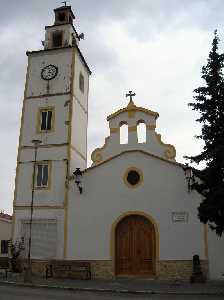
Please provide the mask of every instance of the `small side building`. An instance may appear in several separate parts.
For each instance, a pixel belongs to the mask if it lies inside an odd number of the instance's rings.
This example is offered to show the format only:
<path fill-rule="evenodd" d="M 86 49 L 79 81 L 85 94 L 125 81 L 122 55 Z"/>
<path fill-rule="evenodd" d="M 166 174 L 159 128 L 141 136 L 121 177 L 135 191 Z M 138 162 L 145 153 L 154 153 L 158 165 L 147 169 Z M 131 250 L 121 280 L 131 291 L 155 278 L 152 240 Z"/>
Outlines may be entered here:
<path fill-rule="evenodd" d="M 7 214 L 1 213 L 0 214 L 0 240 L 1 246 L 0 253 L 0 257 L 7 256 L 8 256 L 8 242 L 11 238 L 12 226 L 12 216 Z"/>

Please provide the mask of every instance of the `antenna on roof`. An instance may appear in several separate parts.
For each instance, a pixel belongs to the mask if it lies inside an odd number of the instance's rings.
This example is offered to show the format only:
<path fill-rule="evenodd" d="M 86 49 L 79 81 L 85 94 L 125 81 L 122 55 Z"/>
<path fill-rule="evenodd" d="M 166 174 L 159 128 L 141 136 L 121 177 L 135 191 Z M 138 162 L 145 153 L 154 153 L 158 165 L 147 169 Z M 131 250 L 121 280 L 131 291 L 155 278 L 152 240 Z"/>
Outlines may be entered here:
<path fill-rule="evenodd" d="M 64 6 L 67 6 L 67 1 L 63 1 L 62 4 L 64 4 Z"/>
<path fill-rule="evenodd" d="M 79 42 L 82 38 L 84 41 L 85 35 L 84 37 L 84 33 L 82 33 L 78 35 Z"/>

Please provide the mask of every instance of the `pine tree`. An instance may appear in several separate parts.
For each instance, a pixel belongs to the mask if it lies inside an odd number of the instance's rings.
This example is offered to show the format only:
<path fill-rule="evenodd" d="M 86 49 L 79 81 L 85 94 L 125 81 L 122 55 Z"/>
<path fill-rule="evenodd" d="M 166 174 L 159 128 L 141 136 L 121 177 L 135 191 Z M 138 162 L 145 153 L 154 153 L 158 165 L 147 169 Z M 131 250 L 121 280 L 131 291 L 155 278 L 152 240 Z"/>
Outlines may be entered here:
<path fill-rule="evenodd" d="M 198 155 L 190 157 L 187 157 L 190 161 L 198 164 L 204 162 L 206 166 L 203 170 L 194 170 L 194 174 L 198 179 L 191 187 L 201 194 L 203 199 L 198 209 L 198 215 L 201 222 L 205 224 L 208 223 L 211 229 L 216 231 L 216 234 L 220 236 L 224 233 L 224 79 L 222 70 L 224 63 L 224 55 L 219 53 L 218 49 L 219 43 L 219 38 L 215 30 L 211 50 L 207 61 L 207 65 L 202 68 L 202 78 L 205 82 L 205 86 L 201 86 L 194 90 L 195 96 L 194 95 L 195 102 L 188 105 L 193 108 L 192 109 L 199 112 L 200 116 L 196 121 L 202 124 L 201 134 L 197 138 L 204 141 L 204 146 L 202 152 Z"/>

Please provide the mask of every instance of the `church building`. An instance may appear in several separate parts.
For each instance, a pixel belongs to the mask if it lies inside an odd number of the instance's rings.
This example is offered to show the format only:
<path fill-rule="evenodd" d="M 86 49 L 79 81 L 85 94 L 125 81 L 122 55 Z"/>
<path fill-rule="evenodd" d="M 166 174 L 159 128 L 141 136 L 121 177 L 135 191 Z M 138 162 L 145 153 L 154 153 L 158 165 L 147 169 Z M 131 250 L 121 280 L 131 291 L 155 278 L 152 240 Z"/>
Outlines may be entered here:
<path fill-rule="evenodd" d="M 176 152 L 175 147 L 162 141 L 161 135 L 157 133 L 157 121 L 159 114 L 149 109 L 139 106 L 132 92 L 128 93 L 129 102 L 127 106 L 113 113 L 107 117 L 110 133 L 101 147 L 94 150 L 91 157 L 92 165 L 87 168 L 87 135 L 89 80 L 91 73 L 85 58 L 79 48 L 79 44 L 84 35 L 77 32 L 73 24 L 75 17 L 70 5 L 54 9 L 55 19 L 54 25 L 45 27 L 45 38 L 42 50 L 27 52 L 28 62 L 20 131 L 13 209 L 13 241 L 24 240 L 23 258 L 27 258 L 30 234 L 30 223 L 32 218 L 32 238 L 31 255 L 34 271 L 43 272 L 45 265 L 50 261 L 77 261 L 90 263 L 92 278 L 113 278 L 119 276 L 145 277 L 149 278 L 189 280 L 192 273 L 192 257 L 199 254 L 203 274 L 209 279 L 224 279 L 224 262 L 223 258 L 224 240 L 219 238 L 198 220 L 197 209 L 202 197 L 195 191 L 189 191 L 183 165 L 175 160 Z M 121 145 L 120 138 L 121 127 L 125 125 L 128 129 L 128 142 Z M 145 139 L 142 143 L 138 136 L 138 128 L 142 123 L 145 128 Z"/>

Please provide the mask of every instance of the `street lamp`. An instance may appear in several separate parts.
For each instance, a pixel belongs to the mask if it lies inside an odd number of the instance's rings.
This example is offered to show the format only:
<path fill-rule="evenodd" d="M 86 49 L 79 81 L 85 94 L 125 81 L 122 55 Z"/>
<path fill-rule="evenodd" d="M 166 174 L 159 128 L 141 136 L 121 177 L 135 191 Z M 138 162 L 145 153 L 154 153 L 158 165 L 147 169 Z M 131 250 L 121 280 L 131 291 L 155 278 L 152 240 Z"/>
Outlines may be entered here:
<path fill-rule="evenodd" d="M 35 187 L 36 169 L 37 151 L 38 147 L 42 142 L 42 141 L 35 139 L 31 141 L 34 146 L 34 163 L 33 168 L 32 185 L 31 204 L 30 216 L 29 229 L 29 238 L 27 263 L 27 267 L 24 274 L 24 282 L 28 282 L 32 283 L 32 272 L 31 257 L 31 253 L 32 235 L 32 230 L 33 212 L 33 207 L 34 195 Z"/>
<path fill-rule="evenodd" d="M 187 181 L 188 188 L 188 192 L 190 192 L 192 190 L 192 186 L 195 182 L 195 178 L 193 172 L 193 170 L 187 163 L 184 167 L 183 165 L 183 169 L 185 173 L 185 177 Z"/>

